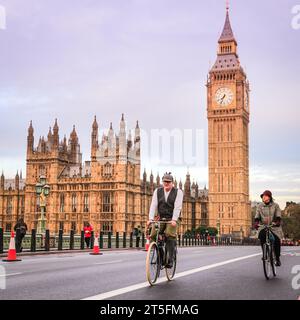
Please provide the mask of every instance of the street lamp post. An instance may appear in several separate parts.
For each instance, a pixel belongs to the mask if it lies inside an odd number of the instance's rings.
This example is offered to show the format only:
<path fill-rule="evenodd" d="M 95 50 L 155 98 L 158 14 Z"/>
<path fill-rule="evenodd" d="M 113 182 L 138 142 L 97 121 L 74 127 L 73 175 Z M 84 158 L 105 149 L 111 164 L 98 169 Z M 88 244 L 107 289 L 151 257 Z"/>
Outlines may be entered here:
<path fill-rule="evenodd" d="M 218 217 L 217 222 L 218 236 L 220 239 L 220 217 L 219 219 Z"/>
<path fill-rule="evenodd" d="M 40 176 L 39 181 L 36 185 L 36 193 L 39 197 L 40 199 L 41 215 L 38 220 L 37 230 L 37 234 L 38 233 L 42 234 L 45 233 L 46 227 L 45 213 L 46 205 L 46 197 L 49 196 L 50 190 L 49 184 L 48 186 L 46 183 L 46 177 L 44 176 Z"/>

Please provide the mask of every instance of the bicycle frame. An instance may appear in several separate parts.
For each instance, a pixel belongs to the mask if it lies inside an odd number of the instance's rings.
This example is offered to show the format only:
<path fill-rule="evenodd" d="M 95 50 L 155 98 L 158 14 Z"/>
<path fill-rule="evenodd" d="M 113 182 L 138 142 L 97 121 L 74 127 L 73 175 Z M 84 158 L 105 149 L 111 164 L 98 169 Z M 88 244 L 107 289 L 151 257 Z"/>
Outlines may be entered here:
<path fill-rule="evenodd" d="M 265 242 L 263 246 L 263 256 L 264 270 L 265 276 L 269 281 L 270 273 L 270 269 L 268 268 L 272 267 L 273 275 L 276 276 L 276 265 L 274 262 L 274 243 L 275 239 L 273 233 L 272 235 L 271 229 L 272 225 L 265 225 L 263 229 L 266 233 L 266 238 Z"/>
<path fill-rule="evenodd" d="M 165 242 L 166 237 L 165 234 L 160 232 L 161 223 L 162 224 L 171 224 L 171 221 L 163 220 L 159 220 L 157 221 L 151 222 L 151 224 L 154 224 L 156 231 L 156 239 L 155 241 L 159 250 L 159 254 L 161 255 L 160 263 L 160 268 L 161 270 L 164 264 L 165 254 L 165 248 L 166 240 Z"/>

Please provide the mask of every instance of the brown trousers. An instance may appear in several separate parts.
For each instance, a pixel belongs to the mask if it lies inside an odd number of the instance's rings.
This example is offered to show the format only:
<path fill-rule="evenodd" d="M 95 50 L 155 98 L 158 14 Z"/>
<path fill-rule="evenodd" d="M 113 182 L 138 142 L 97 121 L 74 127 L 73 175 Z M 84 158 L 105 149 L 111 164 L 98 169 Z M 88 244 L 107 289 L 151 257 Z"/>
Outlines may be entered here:
<path fill-rule="evenodd" d="M 179 221 L 177 221 L 177 223 L 175 227 L 173 226 L 169 223 L 161 223 L 160 226 L 160 232 L 165 234 L 167 238 L 174 240 L 178 239 L 177 238 L 177 229 L 179 225 Z M 154 224 L 153 223 L 151 230 L 150 236 L 151 242 L 154 241 L 156 241 L 157 231 Z"/>

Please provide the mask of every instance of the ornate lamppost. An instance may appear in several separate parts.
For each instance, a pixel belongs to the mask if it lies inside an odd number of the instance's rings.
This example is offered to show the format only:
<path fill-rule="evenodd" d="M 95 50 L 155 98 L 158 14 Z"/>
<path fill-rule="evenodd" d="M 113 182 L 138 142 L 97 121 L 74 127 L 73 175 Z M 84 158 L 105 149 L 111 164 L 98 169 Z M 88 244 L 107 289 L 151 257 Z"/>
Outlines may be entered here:
<path fill-rule="evenodd" d="M 220 218 L 217 218 L 217 226 L 218 234 L 218 238 L 220 238 Z"/>
<path fill-rule="evenodd" d="M 40 201 L 41 215 L 38 220 L 37 231 L 37 233 L 45 233 L 46 227 L 45 213 L 46 205 L 46 197 L 48 197 L 50 192 L 50 186 L 46 184 L 46 177 L 42 175 L 42 176 L 39 177 L 39 181 L 36 185 L 36 192 L 37 196 L 39 196 Z"/>

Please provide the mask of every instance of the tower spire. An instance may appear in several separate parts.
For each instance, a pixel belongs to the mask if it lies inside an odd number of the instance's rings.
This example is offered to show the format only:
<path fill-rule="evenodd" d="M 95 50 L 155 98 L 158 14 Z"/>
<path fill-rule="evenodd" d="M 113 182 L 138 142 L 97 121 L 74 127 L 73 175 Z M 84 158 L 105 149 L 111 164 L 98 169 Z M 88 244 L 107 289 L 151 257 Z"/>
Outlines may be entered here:
<path fill-rule="evenodd" d="M 226 5 L 226 14 L 225 23 L 223 29 L 223 30 L 219 39 L 219 43 L 222 42 L 234 41 L 236 44 L 236 42 L 232 29 L 229 16 L 229 4 L 228 0 L 227 0 Z"/>

